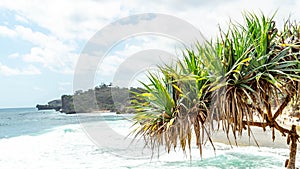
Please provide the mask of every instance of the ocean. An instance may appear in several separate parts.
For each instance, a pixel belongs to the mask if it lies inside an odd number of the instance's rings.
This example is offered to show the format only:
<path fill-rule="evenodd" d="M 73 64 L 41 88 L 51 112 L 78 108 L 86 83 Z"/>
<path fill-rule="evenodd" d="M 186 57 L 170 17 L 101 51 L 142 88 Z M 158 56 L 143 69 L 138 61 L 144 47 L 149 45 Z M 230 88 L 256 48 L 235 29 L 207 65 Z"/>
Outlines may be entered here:
<path fill-rule="evenodd" d="M 164 169 L 187 168 L 214 168 L 219 169 L 236 168 L 240 169 L 247 168 L 284 168 L 284 161 L 288 158 L 289 150 L 286 148 L 282 148 L 247 146 L 232 147 L 226 144 L 219 143 L 215 143 L 216 151 L 214 152 L 210 144 L 204 145 L 203 159 L 200 158 L 199 151 L 196 147 L 192 147 L 192 158 L 190 158 L 189 153 L 185 154 L 180 150 L 172 151 L 168 155 L 161 147 L 159 159 L 155 153 L 152 157 L 150 151 L 142 146 L 144 142 L 131 142 L 132 136 L 126 137 L 132 129 L 130 127 L 133 123 L 129 120 L 133 115 L 118 115 L 114 113 L 76 114 L 68 115 L 58 112 L 50 110 L 44 111 L 38 111 L 34 108 L 18 108 L 14 109 L 0 109 L 0 169 L 67 169 L 108 169 L 112 168 L 123 169 L 137 169 L 160 168 Z M 298 151 L 297 162 L 298 167 L 300 167 L 300 155 Z"/>

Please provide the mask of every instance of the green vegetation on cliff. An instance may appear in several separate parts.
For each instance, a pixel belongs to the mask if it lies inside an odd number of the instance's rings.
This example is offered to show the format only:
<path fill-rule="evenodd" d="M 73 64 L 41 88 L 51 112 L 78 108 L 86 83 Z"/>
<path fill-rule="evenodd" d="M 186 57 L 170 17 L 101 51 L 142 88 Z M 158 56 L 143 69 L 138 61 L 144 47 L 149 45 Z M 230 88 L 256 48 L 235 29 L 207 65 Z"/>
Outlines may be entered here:
<path fill-rule="evenodd" d="M 98 111 L 108 111 L 120 113 L 133 113 L 134 109 L 128 108 L 130 105 L 130 101 L 133 96 L 132 92 L 139 93 L 145 90 L 141 88 L 132 88 L 128 89 L 128 88 L 113 87 L 110 85 L 102 84 L 92 89 L 85 91 L 79 90 L 74 93 L 74 95 L 64 95 L 61 97 L 62 105 L 61 111 L 65 113 L 80 113 Z"/>

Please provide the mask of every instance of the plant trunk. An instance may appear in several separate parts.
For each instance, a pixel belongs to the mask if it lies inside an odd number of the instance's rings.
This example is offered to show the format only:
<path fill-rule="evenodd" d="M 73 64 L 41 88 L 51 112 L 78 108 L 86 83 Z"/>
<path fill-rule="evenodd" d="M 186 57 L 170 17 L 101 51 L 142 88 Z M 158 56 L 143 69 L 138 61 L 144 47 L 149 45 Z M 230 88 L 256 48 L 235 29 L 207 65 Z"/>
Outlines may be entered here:
<path fill-rule="evenodd" d="M 288 169 L 295 169 L 296 161 L 297 145 L 297 141 L 299 136 L 297 134 L 296 127 L 297 126 L 293 125 L 291 131 L 290 129 L 290 133 L 288 137 L 290 137 L 290 142 L 291 140 L 290 147 L 290 155 L 287 166 Z"/>

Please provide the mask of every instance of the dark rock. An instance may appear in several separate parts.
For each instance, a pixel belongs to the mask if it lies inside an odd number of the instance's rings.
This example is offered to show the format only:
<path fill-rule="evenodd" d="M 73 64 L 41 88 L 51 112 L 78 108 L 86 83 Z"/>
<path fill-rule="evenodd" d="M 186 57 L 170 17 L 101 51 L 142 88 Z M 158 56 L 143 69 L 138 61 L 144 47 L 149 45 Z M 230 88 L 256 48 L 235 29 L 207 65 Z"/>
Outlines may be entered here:
<path fill-rule="evenodd" d="M 36 105 L 36 108 L 39 110 L 49 110 L 53 109 L 57 111 L 59 111 L 61 108 L 61 106 L 57 106 L 45 105 L 38 105 L 40 104 Z"/>

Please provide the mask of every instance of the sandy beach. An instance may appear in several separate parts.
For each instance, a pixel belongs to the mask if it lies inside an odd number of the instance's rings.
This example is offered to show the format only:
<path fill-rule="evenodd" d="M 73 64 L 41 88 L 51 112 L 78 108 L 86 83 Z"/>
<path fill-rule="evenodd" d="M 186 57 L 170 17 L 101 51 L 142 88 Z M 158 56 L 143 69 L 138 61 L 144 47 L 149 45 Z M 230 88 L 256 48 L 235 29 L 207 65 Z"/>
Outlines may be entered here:
<path fill-rule="evenodd" d="M 251 129 L 252 133 L 249 139 L 248 135 L 248 131 L 244 130 L 242 136 L 238 136 L 237 140 L 238 146 L 254 146 L 258 145 L 255 142 L 254 137 L 260 147 L 265 147 L 284 148 L 289 148 L 289 145 L 287 145 L 287 137 L 282 135 L 279 131 L 275 130 L 275 139 L 273 143 L 272 138 L 272 131 L 270 127 L 266 127 L 266 131 L 263 131 L 263 129 L 259 127 L 251 126 Z M 289 115 L 283 114 L 278 117 L 276 121 L 280 124 L 279 125 L 287 129 L 290 129 L 293 124 L 297 126 L 298 135 L 300 132 L 300 121 L 298 121 L 298 118 L 292 117 L 287 116 Z M 235 143 L 234 138 L 232 133 L 229 134 L 229 142 L 228 140 L 225 133 L 221 130 L 214 132 L 213 135 L 213 141 L 228 144 L 232 143 L 231 144 L 235 147 Z M 255 121 L 260 121 L 259 119 L 255 119 Z M 298 146 L 298 150 L 300 150 L 300 146 Z"/>
<path fill-rule="evenodd" d="M 254 139 L 255 138 L 257 142 L 260 147 L 264 147 L 285 148 L 289 148 L 289 145 L 287 145 L 287 137 L 282 136 L 282 135 L 279 131 L 275 130 L 275 139 L 273 143 L 272 138 L 272 130 L 267 126 L 265 133 L 262 128 L 253 126 L 251 126 L 252 133 L 250 139 L 249 139 L 247 130 L 244 130 L 242 136 L 238 136 L 237 140 L 238 146 L 256 146 Z M 99 131 L 106 131 L 111 128 L 105 123 L 96 123 L 92 124 L 90 123 L 83 126 L 87 132 L 97 137 L 93 140 L 97 142 L 97 139 L 108 138 L 112 136 L 104 136 L 99 133 Z M 219 131 L 215 131 L 212 135 L 212 141 L 227 144 L 232 144 L 232 146 L 235 146 L 235 142 L 232 133 L 229 134 L 230 143 L 228 140 L 226 135 L 224 131 L 220 129 Z M 291 119 L 284 116 L 279 116 L 278 121 L 279 124 L 286 129 L 290 129 L 290 125 L 293 124 L 297 125 L 298 133 L 300 133 L 300 125 L 298 125 L 299 122 L 295 123 L 296 121 L 295 119 Z M 91 113 L 80 114 L 80 116 L 96 116 L 111 115 L 115 113 L 105 113 L 95 112 Z M 128 128 L 123 131 L 116 131 L 122 133 L 123 136 L 126 136 L 130 131 L 130 125 L 127 125 Z M 300 150 L 300 146 L 298 146 L 298 150 Z M 107 132 L 103 133 L 108 133 L 112 134 L 113 133 Z M 99 134 L 102 135 L 98 138 Z M 118 140 L 120 139 L 115 139 Z"/>
<path fill-rule="evenodd" d="M 284 148 L 289 148 L 289 147 L 286 142 L 288 142 L 287 141 L 286 137 L 283 137 L 280 132 L 276 131 L 275 134 L 275 139 L 273 143 L 272 138 L 272 132 L 268 127 L 265 132 L 264 132 L 262 128 L 256 127 L 251 127 L 252 134 L 249 140 L 248 131 L 244 131 L 242 136 L 238 136 L 237 140 L 238 146 L 256 146 L 256 144 L 254 140 L 254 136 L 260 147 L 265 147 Z M 218 142 L 227 144 L 231 143 L 234 147 L 235 145 L 234 138 L 231 132 L 229 136 L 230 141 L 230 142 L 228 141 L 228 140 L 225 133 L 222 130 L 215 132 L 212 137 L 214 142 Z M 298 146 L 298 150 L 300 150 L 299 148 Z"/>

